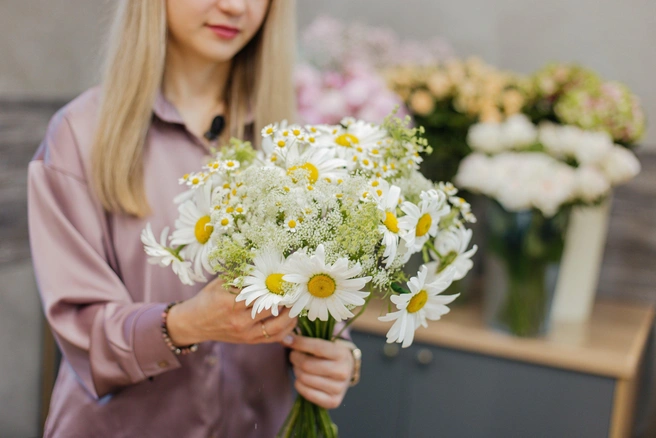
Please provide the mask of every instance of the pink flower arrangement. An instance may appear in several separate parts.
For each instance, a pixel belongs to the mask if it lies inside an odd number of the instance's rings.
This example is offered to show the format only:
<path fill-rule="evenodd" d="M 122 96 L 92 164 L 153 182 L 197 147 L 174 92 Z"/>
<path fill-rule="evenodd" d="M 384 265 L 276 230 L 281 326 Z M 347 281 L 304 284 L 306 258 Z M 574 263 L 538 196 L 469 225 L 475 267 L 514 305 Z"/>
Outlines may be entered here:
<path fill-rule="evenodd" d="M 346 115 L 378 124 L 398 106 L 398 116 L 408 115 L 401 98 L 389 89 L 380 71 L 391 66 L 408 63 L 428 64 L 449 58 L 451 54 L 451 47 L 440 38 L 425 44 L 413 41 L 402 41 L 392 30 L 369 26 L 358 23 L 346 24 L 331 17 L 319 17 L 304 31 L 302 38 L 302 54 L 305 61 L 297 66 L 295 78 L 299 115 L 304 123 L 315 124 L 338 124 Z"/>
<path fill-rule="evenodd" d="M 393 92 L 389 90 L 383 78 L 372 68 L 362 65 L 346 65 L 344 71 L 322 71 L 309 64 L 300 64 L 296 70 L 295 81 L 299 115 L 304 123 L 315 124 L 337 124 L 346 116 L 350 116 L 373 123 L 379 123 L 398 106 L 399 110 L 398 115 L 403 116 L 408 113 L 404 109 L 402 100 Z"/>

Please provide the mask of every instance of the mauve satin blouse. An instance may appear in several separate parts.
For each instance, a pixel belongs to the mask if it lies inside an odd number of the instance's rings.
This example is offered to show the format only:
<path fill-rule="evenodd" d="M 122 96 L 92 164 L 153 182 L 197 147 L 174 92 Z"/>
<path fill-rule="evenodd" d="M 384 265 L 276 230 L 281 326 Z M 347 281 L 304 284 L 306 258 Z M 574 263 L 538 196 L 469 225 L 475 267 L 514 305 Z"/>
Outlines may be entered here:
<path fill-rule="evenodd" d="M 149 264 L 140 241 L 140 233 L 148 221 L 157 236 L 164 226 L 172 226 L 178 214 L 172 199 L 184 189 L 176 183 L 179 176 L 200 168 L 209 153 L 201 141 L 187 130 L 177 110 L 160 95 L 155 105 L 145 147 L 144 164 L 145 185 L 152 214 L 144 219 L 105 213 L 89 186 L 90 170 L 89 158 L 99 99 L 98 89 L 91 89 L 57 112 L 51 121 L 45 138 L 29 166 L 28 177 L 29 232 L 34 266 L 45 313 L 63 355 L 45 429 L 45 437 L 224 437 L 233 438 L 274 436 L 291 407 L 292 395 L 286 351 L 279 343 L 252 346 L 213 342 L 202 343 L 196 353 L 176 357 L 164 343 L 161 332 L 161 315 L 167 303 L 193 297 L 204 285 L 184 286 L 169 269 Z"/>

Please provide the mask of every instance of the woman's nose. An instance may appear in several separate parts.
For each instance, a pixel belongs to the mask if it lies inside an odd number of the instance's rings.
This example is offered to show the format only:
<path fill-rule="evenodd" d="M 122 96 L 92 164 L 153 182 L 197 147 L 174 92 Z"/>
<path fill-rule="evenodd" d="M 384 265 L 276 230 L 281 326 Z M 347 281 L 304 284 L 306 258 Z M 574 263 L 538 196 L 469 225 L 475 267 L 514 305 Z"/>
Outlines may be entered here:
<path fill-rule="evenodd" d="M 246 5 L 248 0 L 217 0 L 217 5 L 220 10 L 227 14 L 232 15 L 241 15 L 245 13 L 247 5 Z"/>

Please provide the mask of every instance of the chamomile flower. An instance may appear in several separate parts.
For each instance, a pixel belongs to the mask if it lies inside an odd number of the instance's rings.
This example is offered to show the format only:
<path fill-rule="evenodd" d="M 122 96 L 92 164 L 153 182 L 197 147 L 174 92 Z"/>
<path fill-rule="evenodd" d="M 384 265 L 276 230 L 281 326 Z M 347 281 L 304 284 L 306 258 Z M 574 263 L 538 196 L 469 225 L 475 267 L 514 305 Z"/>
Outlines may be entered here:
<path fill-rule="evenodd" d="M 285 221 L 284 226 L 287 231 L 294 233 L 297 231 L 299 225 L 299 221 L 293 218 L 286 218 Z"/>
<path fill-rule="evenodd" d="M 439 219 L 451 210 L 445 200 L 445 194 L 432 190 L 427 192 L 422 192 L 422 199 L 418 206 L 410 202 L 405 202 L 401 204 L 401 209 L 406 215 L 399 219 L 399 227 L 405 231 L 403 237 L 406 242 L 409 249 L 413 252 L 418 252 L 429 238 L 437 235 Z"/>
<path fill-rule="evenodd" d="M 364 151 L 367 151 L 376 148 L 378 141 L 382 140 L 387 136 L 387 132 L 379 126 L 361 121 L 351 121 L 345 127 L 337 127 L 328 135 L 321 136 L 317 140 L 318 146 L 326 146 L 333 147 L 338 146 L 338 156 L 343 159 L 351 161 L 358 146 Z"/>
<path fill-rule="evenodd" d="M 439 295 L 451 285 L 455 271 L 453 268 L 448 268 L 440 274 L 430 283 L 426 281 L 428 271 L 426 266 L 422 266 L 417 276 L 411 278 L 407 285 L 410 290 L 408 294 L 393 295 L 389 298 L 396 306 L 398 310 L 377 318 L 381 321 L 387 322 L 395 321 L 387 334 L 387 343 L 401 343 L 404 349 L 413 343 L 415 330 L 421 326 L 427 327 L 427 320 L 437 321 L 451 310 L 446 306 L 454 301 L 459 295 L 443 296 Z"/>
<path fill-rule="evenodd" d="M 200 190 L 196 190 L 194 198 L 183 203 L 178 208 L 180 215 L 175 224 L 176 228 L 172 235 L 171 245 L 185 245 L 181 252 L 182 257 L 192 261 L 196 275 L 202 275 L 202 267 L 208 272 L 212 272 L 211 268 L 208 261 L 208 256 L 211 249 L 211 237 L 214 230 L 214 226 L 211 222 L 212 206 L 212 198 L 211 200 L 212 187 L 208 184 Z"/>
<path fill-rule="evenodd" d="M 378 227 L 378 231 L 382 233 L 383 237 L 382 241 L 385 248 L 384 255 L 387 269 L 392 263 L 396 256 L 400 238 L 404 231 L 399 226 L 398 220 L 396 212 L 401 191 L 398 186 L 392 186 L 381 199 L 378 206 L 381 211 L 381 223 Z"/>
<path fill-rule="evenodd" d="M 278 316 L 279 312 L 279 306 L 285 294 L 284 288 L 285 282 L 283 281 L 285 261 L 282 255 L 274 250 L 268 249 L 261 252 L 254 258 L 253 263 L 254 265 L 250 275 L 244 278 L 243 283 L 245 286 L 237 297 L 236 302 L 245 301 L 246 306 L 253 304 L 252 311 L 252 316 L 254 319 L 256 315 L 264 310 L 270 310 L 274 316 Z"/>
<path fill-rule="evenodd" d="M 215 227 L 221 231 L 226 232 L 230 230 L 234 224 L 234 219 L 232 215 L 226 211 L 230 208 L 234 213 L 234 207 L 228 207 L 225 212 L 218 217 L 215 223 Z"/>
<path fill-rule="evenodd" d="M 266 126 L 261 130 L 261 134 L 263 138 L 267 138 L 273 136 L 277 130 L 278 128 L 277 124 L 270 124 Z"/>
<path fill-rule="evenodd" d="M 307 175 L 307 180 L 310 184 L 314 184 L 321 179 L 327 179 L 336 180 L 345 176 L 346 174 L 345 168 L 346 164 L 343 160 L 335 158 L 332 152 L 328 149 L 320 149 L 314 148 L 308 149 L 302 153 L 299 153 L 299 149 L 296 145 L 291 148 L 286 156 L 286 164 L 287 174 L 293 177 L 303 169 Z"/>
<path fill-rule="evenodd" d="M 327 321 L 330 314 L 337 322 L 355 316 L 349 309 L 355 307 L 363 305 L 369 292 L 360 291 L 372 277 L 364 277 L 356 278 L 363 270 L 358 262 L 350 268 L 348 258 L 339 258 L 331 265 L 325 263 L 325 251 L 323 243 L 316 248 L 314 255 L 310 256 L 303 252 L 298 252 L 290 256 L 287 273 L 283 278 L 284 281 L 296 284 L 295 288 L 285 301 L 286 306 L 291 307 L 290 317 L 297 317 L 302 311 L 307 310 L 309 319 L 313 321 L 318 318 L 322 321 Z"/>
<path fill-rule="evenodd" d="M 227 171 L 233 171 L 239 169 L 240 165 L 240 162 L 235 160 L 227 160 L 222 163 L 222 168 L 226 170 Z"/>
<path fill-rule="evenodd" d="M 187 186 L 191 187 L 193 189 L 203 186 L 207 180 L 208 175 L 202 171 L 197 173 L 193 173 L 188 175 L 185 182 Z"/>
<path fill-rule="evenodd" d="M 461 280 L 470 271 L 473 266 L 471 258 L 477 251 L 477 245 L 473 245 L 471 249 L 467 250 L 471 241 L 473 231 L 462 226 L 458 226 L 440 232 L 434 241 L 434 246 L 438 253 L 431 250 L 430 252 L 435 261 L 428 264 L 429 272 L 429 280 L 436 274 L 451 266 L 455 269 L 453 281 Z"/>
<path fill-rule="evenodd" d="M 178 255 L 175 254 L 171 249 L 166 246 L 169 228 L 165 227 L 162 231 L 159 243 L 155 238 L 149 222 L 141 234 L 141 240 L 144 245 L 144 249 L 148 256 L 148 263 L 152 264 L 156 264 L 163 267 L 171 265 L 173 271 L 180 279 L 183 284 L 192 285 L 197 281 L 207 281 L 203 276 L 197 276 L 193 271 L 191 267 L 191 262 L 184 260 Z"/>

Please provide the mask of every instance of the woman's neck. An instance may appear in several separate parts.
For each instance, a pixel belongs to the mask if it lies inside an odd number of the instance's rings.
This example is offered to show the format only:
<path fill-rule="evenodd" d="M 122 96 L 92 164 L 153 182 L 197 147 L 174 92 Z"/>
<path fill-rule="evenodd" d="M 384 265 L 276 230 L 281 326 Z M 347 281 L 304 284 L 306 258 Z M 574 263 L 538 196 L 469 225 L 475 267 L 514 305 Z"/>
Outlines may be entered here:
<path fill-rule="evenodd" d="M 180 51 L 175 46 L 170 45 L 167 51 L 166 63 L 162 86 L 162 91 L 165 97 L 177 108 L 190 131 L 200 138 L 206 132 L 215 116 L 224 113 L 224 91 L 230 74 L 231 62 L 215 63 L 191 54 Z"/>

